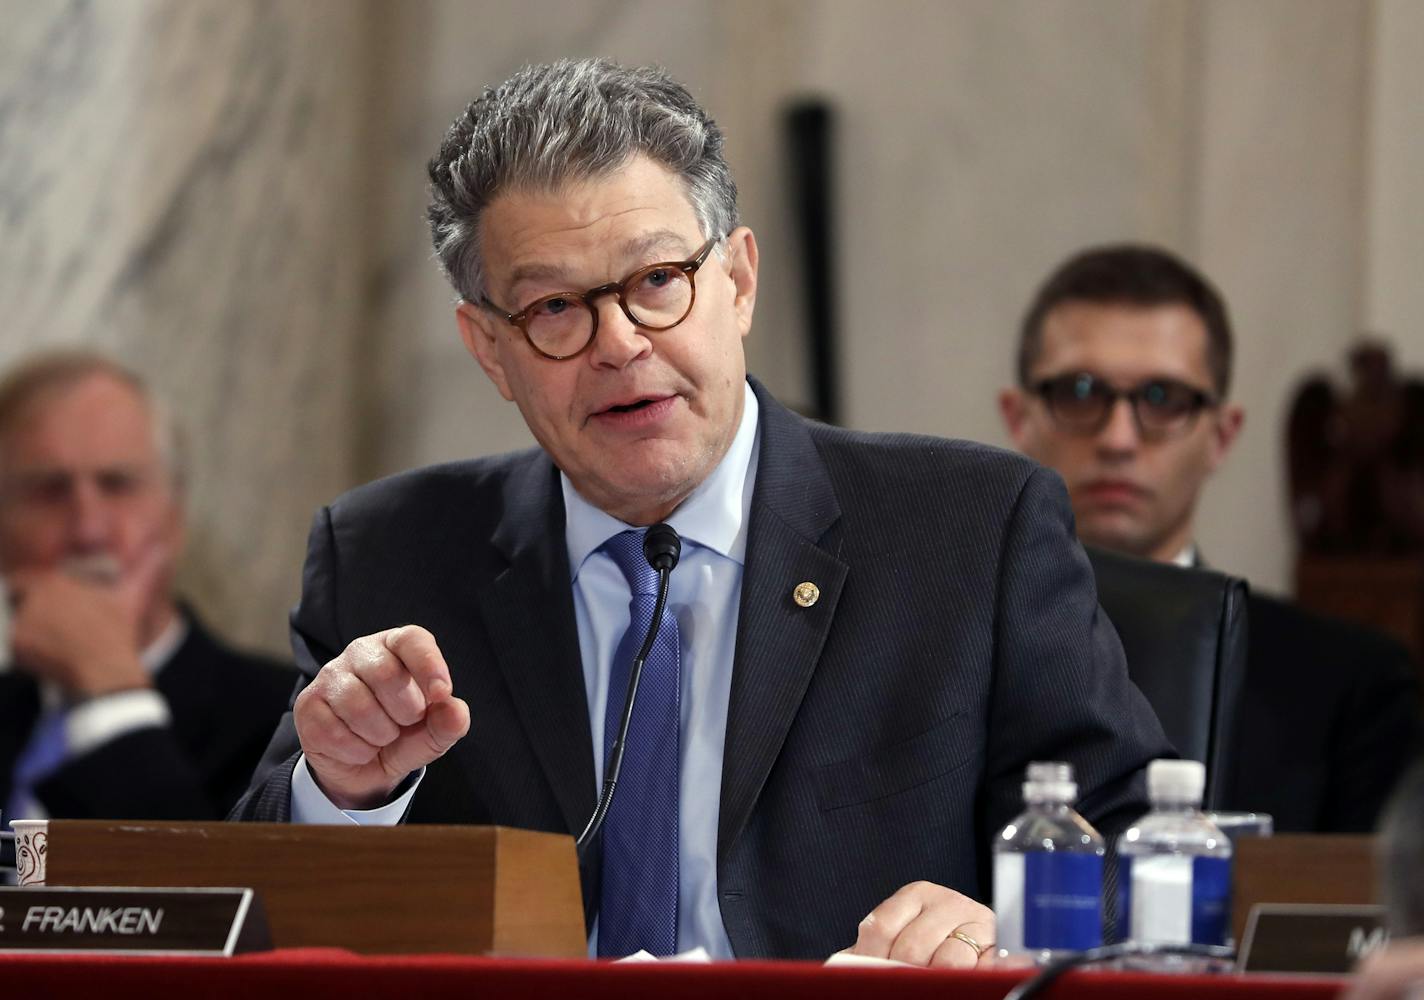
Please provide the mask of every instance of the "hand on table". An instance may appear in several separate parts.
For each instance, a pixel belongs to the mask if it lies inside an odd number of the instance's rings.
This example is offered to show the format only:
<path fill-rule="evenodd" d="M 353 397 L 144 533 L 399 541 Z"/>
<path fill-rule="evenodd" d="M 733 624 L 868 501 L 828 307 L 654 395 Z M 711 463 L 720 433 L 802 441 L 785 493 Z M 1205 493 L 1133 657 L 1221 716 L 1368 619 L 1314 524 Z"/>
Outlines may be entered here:
<path fill-rule="evenodd" d="M 994 915 L 989 908 L 951 889 L 924 881 L 908 884 L 878 906 L 860 922 L 856 944 L 846 951 L 851 954 L 890 959 L 920 966 L 971 968 L 993 952 L 996 940 Z"/>
<path fill-rule="evenodd" d="M 385 804 L 406 776 L 439 758 L 470 729 L 468 704 L 454 696 L 448 667 L 430 631 L 412 624 L 356 639 L 341 654 L 325 665 L 294 702 L 294 721 L 309 770 L 329 799 L 342 809 L 366 809 Z"/>

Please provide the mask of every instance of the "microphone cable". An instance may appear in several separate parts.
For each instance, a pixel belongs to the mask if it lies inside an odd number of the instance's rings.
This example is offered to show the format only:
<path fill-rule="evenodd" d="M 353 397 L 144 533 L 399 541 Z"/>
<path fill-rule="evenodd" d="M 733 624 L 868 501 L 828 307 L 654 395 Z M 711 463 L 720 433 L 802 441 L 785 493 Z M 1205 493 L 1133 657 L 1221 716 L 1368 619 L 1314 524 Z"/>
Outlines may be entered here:
<path fill-rule="evenodd" d="M 615 792 L 624 754 L 624 750 L 643 666 L 659 631 L 667 599 L 671 572 L 680 558 L 680 537 L 670 525 L 660 522 L 649 527 L 644 536 L 643 551 L 648 563 L 658 574 L 658 590 L 651 622 L 630 670 L 627 690 L 616 737 L 609 751 L 602 790 L 596 807 L 585 828 L 576 840 L 576 850 L 581 857 L 602 826 Z"/>

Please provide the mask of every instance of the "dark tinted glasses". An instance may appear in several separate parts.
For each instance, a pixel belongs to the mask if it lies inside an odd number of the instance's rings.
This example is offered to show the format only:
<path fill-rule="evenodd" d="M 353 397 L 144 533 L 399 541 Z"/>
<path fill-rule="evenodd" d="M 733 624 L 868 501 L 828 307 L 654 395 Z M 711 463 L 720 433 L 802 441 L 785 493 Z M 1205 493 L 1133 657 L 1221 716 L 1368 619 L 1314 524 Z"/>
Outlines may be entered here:
<path fill-rule="evenodd" d="M 1218 401 L 1209 393 L 1174 379 L 1162 378 L 1149 380 L 1129 389 L 1119 389 L 1092 373 L 1080 372 L 1060 375 L 1040 380 L 1028 388 L 1042 399 L 1054 421 L 1067 430 L 1083 434 L 1095 434 L 1105 427 L 1118 400 L 1125 399 L 1130 403 L 1139 432 L 1146 437 L 1159 437 L 1181 432 L 1192 425 L 1202 410 L 1216 406 Z"/>

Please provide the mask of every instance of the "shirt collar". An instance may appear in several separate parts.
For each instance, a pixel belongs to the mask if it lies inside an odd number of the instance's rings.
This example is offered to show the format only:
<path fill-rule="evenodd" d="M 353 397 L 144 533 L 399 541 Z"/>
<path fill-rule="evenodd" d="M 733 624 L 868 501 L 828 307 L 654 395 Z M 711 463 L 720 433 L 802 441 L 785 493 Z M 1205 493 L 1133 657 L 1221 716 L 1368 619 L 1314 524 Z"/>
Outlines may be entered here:
<path fill-rule="evenodd" d="M 168 625 L 152 642 L 141 651 L 140 658 L 150 675 L 154 675 L 165 666 L 179 647 L 187 637 L 190 625 L 181 611 L 175 613 Z"/>
<path fill-rule="evenodd" d="M 1170 561 L 1175 565 L 1185 568 L 1195 568 L 1199 566 L 1199 562 L 1197 549 L 1194 543 L 1189 543 Z"/>
<path fill-rule="evenodd" d="M 759 453 L 758 433 L 759 405 L 749 384 L 744 383 L 744 405 L 740 425 L 728 450 L 711 474 L 675 510 L 667 520 L 684 541 L 703 546 L 739 563 L 744 563 L 751 496 Z M 585 560 L 610 537 L 633 527 L 597 508 L 579 494 L 565 474 L 560 472 L 560 481 L 566 515 L 565 535 L 572 578 L 576 580 Z"/>

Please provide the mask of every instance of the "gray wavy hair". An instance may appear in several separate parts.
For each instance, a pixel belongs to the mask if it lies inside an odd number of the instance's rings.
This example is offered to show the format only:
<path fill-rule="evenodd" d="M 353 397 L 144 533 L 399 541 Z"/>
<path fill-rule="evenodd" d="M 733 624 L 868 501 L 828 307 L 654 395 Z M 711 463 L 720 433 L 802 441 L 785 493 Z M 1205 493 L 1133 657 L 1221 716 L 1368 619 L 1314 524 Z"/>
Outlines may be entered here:
<path fill-rule="evenodd" d="M 571 181 L 606 175 L 640 152 L 681 177 L 705 238 L 729 233 L 737 224 L 737 190 L 723 154 L 723 133 L 683 86 L 659 67 L 627 68 L 599 58 L 525 67 L 498 87 L 487 90 L 450 126 L 436 156 L 429 162 L 430 202 L 427 213 L 436 256 L 453 287 L 466 301 L 477 302 L 485 289 L 480 246 L 480 223 L 482 211 L 506 188 L 549 192 Z"/>

